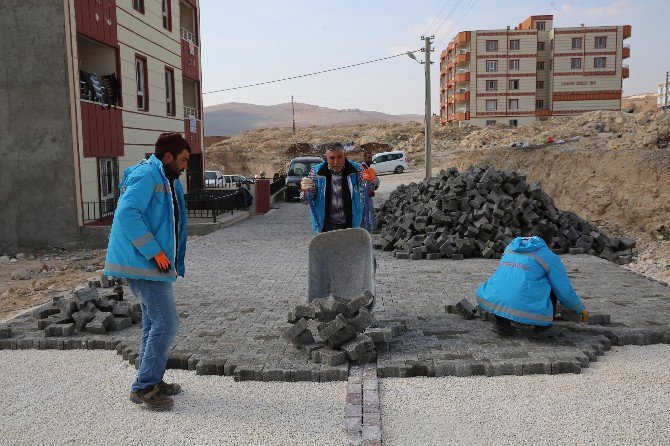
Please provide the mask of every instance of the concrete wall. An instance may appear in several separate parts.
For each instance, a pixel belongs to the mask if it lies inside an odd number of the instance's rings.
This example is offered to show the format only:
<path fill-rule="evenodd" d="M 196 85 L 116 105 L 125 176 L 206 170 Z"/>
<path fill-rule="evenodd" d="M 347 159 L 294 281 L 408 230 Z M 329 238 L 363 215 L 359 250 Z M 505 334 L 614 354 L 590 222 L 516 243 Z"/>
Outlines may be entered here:
<path fill-rule="evenodd" d="M 69 82 L 66 45 L 66 20 L 63 0 L 23 0 L 19 2 L 0 2 L 0 142 L 0 154 L 2 173 L 0 180 L 0 252 L 48 246 L 68 246 L 78 241 L 77 193 L 75 183 L 76 175 L 74 159 Z"/>

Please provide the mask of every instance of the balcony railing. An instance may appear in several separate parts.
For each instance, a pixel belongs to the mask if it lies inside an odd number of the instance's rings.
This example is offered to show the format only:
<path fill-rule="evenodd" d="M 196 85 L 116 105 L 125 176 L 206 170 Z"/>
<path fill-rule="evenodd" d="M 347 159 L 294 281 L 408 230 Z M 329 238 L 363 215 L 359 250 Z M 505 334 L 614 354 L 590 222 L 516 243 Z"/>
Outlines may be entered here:
<path fill-rule="evenodd" d="M 182 39 L 195 45 L 197 44 L 197 42 L 194 34 L 188 30 L 182 27 L 180 29 L 180 34 Z"/>
<path fill-rule="evenodd" d="M 625 59 L 630 57 L 630 46 L 624 46 L 622 50 L 622 58 Z"/>
<path fill-rule="evenodd" d="M 627 65 L 622 65 L 622 78 L 628 78 L 629 76 L 629 66 Z"/>
<path fill-rule="evenodd" d="M 199 112 L 197 108 L 192 107 L 184 106 L 184 118 L 189 118 L 192 116 L 196 118 L 197 119 L 199 119 Z"/>

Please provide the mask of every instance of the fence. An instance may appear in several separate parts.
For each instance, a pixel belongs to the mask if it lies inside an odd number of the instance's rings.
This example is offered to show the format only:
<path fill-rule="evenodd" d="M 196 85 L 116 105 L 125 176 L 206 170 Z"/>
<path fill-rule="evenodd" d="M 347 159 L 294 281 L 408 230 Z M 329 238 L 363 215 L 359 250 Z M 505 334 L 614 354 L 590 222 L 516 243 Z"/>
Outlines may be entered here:
<path fill-rule="evenodd" d="M 270 196 L 272 196 L 276 193 L 278 192 L 285 187 L 285 183 L 286 177 L 282 176 L 270 184 Z"/>
<path fill-rule="evenodd" d="M 240 196 L 236 190 L 213 190 L 211 191 L 201 191 L 185 194 L 185 199 L 187 208 L 188 216 L 199 218 L 212 218 L 215 223 L 218 216 L 226 212 L 232 212 L 245 207 Z"/>
<path fill-rule="evenodd" d="M 110 225 L 113 219 L 113 218 L 117 203 L 116 198 L 111 198 L 113 199 L 93 202 L 83 202 L 83 218 L 84 224 L 89 224 L 93 223 L 101 225 Z"/>

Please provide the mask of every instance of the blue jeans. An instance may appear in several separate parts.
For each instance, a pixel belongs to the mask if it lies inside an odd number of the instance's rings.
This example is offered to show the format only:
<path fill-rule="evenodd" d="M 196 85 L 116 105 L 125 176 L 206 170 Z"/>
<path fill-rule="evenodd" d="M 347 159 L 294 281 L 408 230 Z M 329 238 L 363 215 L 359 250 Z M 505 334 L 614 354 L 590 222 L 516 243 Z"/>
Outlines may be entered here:
<path fill-rule="evenodd" d="M 178 330 L 179 324 L 178 316 L 173 294 L 173 286 L 171 282 L 166 282 L 134 279 L 129 281 L 131 291 L 141 301 L 142 321 L 142 328 L 139 357 L 139 368 L 136 380 L 131 387 L 132 391 L 149 388 L 161 381 L 167 364 L 169 348 Z"/>

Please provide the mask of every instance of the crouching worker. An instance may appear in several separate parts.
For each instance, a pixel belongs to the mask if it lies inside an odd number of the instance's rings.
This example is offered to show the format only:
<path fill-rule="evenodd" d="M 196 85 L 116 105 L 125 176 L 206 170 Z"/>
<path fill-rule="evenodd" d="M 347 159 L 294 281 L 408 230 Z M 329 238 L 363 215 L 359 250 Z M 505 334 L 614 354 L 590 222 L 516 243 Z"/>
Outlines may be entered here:
<path fill-rule="evenodd" d="M 510 336 L 517 333 L 517 329 L 511 325 L 512 321 L 523 324 L 534 325 L 536 333 L 544 331 L 552 326 L 557 299 L 563 306 L 581 315 L 581 321 L 586 322 L 588 314 L 581 300 L 573 289 L 565 268 L 560 258 L 549 249 L 543 239 L 537 236 L 515 238 L 506 249 L 495 273 L 477 289 L 476 294 L 479 305 L 485 310 L 495 315 L 494 331 L 503 336 Z"/>
<path fill-rule="evenodd" d="M 185 139 L 178 133 L 161 134 L 155 145 L 155 155 L 125 170 L 119 199 L 112 226 L 105 263 L 104 273 L 110 276 L 127 278 L 132 292 L 141 303 L 142 328 L 139 351 L 139 368 L 136 380 L 131 387 L 130 400 L 156 410 L 168 410 L 174 405 L 170 396 L 180 393 L 181 387 L 177 384 L 169 384 L 163 381 L 170 346 L 178 330 L 178 315 L 173 295 L 173 284 L 179 275 L 183 277 L 185 272 L 184 262 L 187 236 L 185 199 L 179 176 L 186 169 L 191 149 Z"/>

